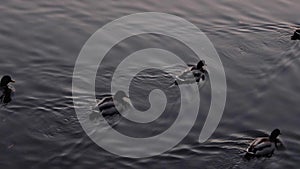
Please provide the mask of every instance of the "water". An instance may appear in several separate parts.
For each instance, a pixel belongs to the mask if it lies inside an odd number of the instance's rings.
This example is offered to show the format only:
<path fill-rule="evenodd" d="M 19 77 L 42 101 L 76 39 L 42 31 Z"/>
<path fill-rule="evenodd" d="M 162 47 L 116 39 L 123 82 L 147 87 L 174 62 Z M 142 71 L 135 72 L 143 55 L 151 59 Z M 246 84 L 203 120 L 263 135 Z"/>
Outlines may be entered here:
<path fill-rule="evenodd" d="M 300 87 L 298 74 L 300 65 L 299 41 L 291 41 L 290 38 L 295 28 L 299 27 L 300 22 L 298 10 L 300 6 L 296 0 L 280 1 L 241 1 L 233 0 L 221 2 L 215 1 L 148 1 L 121 2 L 115 1 L 38 1 L 2 0 L 0 7 L 0 56 L 1 60 L 0 75 L 9 74 L 18 82 L 14 84 L 16 93 L 12 102 L 0 110 L 0 168 L 89 168 L 206 168 L 210 169 L 221 168 L 298 168 L 300 157 L 298 122 L 298 104 Z M 209 85 L 201 88 L 201 103 L 200 114 L 195 125 L 187 137 L 178 145 L 171 150 L 158 156 L 140 159 L 133 159 L 116 156 L 99 147 L 85 134 L 78 121 L 74 109 L 71 90 L 73 67 L 82 46 L 93 33 L 108 22 L 128 14 L 147 11 L 164 12 L 183 17 L 197 26 L 207 35 L 214 45 L 220 56 L 225 70 L 228 86 L 226 107 L 220 124 L 211 139 L 202 144 L 197 142 L 210 101 Z M 116 47 L 108 57 L 107 67 L 115 65 L 117 58 L 125 57 L 133 51 L 150 46 L 162 46 L 181 56 L 186 56 L 187 61 L 194 62 L 196 57 L 191 56 L 180 43 L 154 35 L 145 35 L 130 39 Z M 271 158 L 265 158 L 248 161 L 243 159 L 244 150 L 251 139 L 269 132 L 275 128 L 280 128 L 283 134 L 281 138 L 287 147 L 285 151 L 276 152 Z M 164 119 L 150 125 L 132 131 L 133 127 L 129 124 L 123 123 L 116 127 L 122 132 L 133 135 L 151 136 L 160 133 L 172 123 L 176 114 L 170 109 Z M 113 69 L 103 72 L 98 70 L 96 85 L 97 96 L 108 94 L 105 84 L 111 76 Z M 149 77 L 161 77 L 150 73 Z"/>

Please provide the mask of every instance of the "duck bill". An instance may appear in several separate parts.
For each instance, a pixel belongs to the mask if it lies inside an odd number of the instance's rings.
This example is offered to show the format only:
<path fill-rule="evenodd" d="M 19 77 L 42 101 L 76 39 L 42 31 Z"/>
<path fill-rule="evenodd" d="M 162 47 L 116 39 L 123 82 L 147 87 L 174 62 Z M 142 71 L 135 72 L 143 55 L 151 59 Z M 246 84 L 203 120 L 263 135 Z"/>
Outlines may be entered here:
<path fill-rule="evenodd" d="M 123 100 L 127 103 L 132 107 L 133 107 L 133 106 L 130 99 L 128 97 L 124 97 Z"/>
<path fill-rule="evenodd" d="M 13 83 L 17 82 L 14 80 L 9 81 L 12 83 Z"/>

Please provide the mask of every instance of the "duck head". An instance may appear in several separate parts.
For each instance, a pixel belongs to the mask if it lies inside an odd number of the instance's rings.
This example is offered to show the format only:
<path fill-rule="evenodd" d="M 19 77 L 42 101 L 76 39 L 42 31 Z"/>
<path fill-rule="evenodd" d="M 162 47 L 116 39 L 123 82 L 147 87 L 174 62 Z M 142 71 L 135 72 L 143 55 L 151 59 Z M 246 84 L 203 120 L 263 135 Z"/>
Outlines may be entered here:
<path fill-rule="evenodd" d="M 275 129 L 275 131 L 274 129 L 269 137 L 270 141 L 276 141 L 277 138 L 281 133 L 279 129 Z"/>
<path fill-rule="evenodd" d="M 197 65 L 197 69 L 204 72 L 205 70 L 206 72 L 206 67 L 207 65 L 204 60 L 200 60 Z"/>
<path fill-rule="evenodd" d="M 16 81 L 12 80 L 12 78 L 8 75 L 4 75 L 6 76 L 3 76 L 0 83 L 0 87 L 4 87 L 8 85 L 8 83 L 12 83 L 10 82 L 14 83 Z"/>
<path fill-rule="evenodd" d="M 117 91 L 113 98 L 118 102 L 122 104 L 130 104 L 128 105 L 132 106 L 132 104 L 130 100 L 124 91 Z"/>
<path fill-rule="evenodd" d="M 123 99 L 127 97 L 127 96 L 124 91 L 117 91 L 115 95 L 114 94 L 114 99 L 118 101 L 125 100 Z"/>
<path fill-rule="evenodd" d="M 300 40 L 300 29 L 299 29 L 298 30 L 297 29 L 291 37 L 291 40 Z"/>
<path fill-rule="evenodd" d="M 205 65 L 206 67 L 205 61 L 204 60 L 200 60 L 197 65 L 197 69 L 200 69 L 204 67 Z"/>

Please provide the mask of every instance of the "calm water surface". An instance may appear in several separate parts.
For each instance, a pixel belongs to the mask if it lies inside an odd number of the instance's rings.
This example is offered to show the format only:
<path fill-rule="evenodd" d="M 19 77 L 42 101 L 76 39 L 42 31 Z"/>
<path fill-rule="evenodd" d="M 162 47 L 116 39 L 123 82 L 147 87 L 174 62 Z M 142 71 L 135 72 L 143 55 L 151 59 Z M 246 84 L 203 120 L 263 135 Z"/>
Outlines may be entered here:
<path fill-rule="evenodd" d="M 206 169 L 227 168 L 272 169 L 299 168 L 300 155 L 299 107 L 300 93 L 300 49 L 300 42 L 289 40 L 293 30 L 300 25 L 299 11 L 300 4 L 297 0 L 251 1 L 230 0 L 226 1 L 163 1 L 154 0 L 140 1 L 81 1 L 77 0 L 67 1 L 55 0 L 51 1 L 37 0 L 30 1 L 12 0 L 2 0 L 0 7 L 0 76 L 10 73 L 18 83 L 14 84 L 16 92 L 13 102 L 0 109 L 0 168 L 6 169 L 29 168 L 43 169 L 112 168 L 152 168 L 156 169 L 173 168 L 202 168 Z M 201 105 L 197 122 L 187 137 L 178 145 L 171 150 L 158 156 L 140 159 L 133 159 L 116 156 L 97 146 L 85 133 L 78 122 L 74 108 L 71 91 L 73 67 L 81 48 L 89 37 L 98 29 L 107 23 L 122 16 L 138 12 L 150 12 L 170 13 L 184 18 L 196 25 L 209 37 L 220 55 L 226 73 L 228 86 L 226 107 L 220 124 L 211 139 L 202 144 L 197 142 L 210 102 L 210 89 L 209 84 L 201 88 Z M 118 60 L 137 50 L 149 47 L 158 47 L 170 50 L 193 63 L 197 59 L 181 44 L 175 40 L 155 35 L 143 35 L 127 39 L 120 43 L 107 56 L 106 70 L 99 70 L 96 82 L 97 98 L 109 93 L 107 85 L 111 77 Z M 248 160 L 243 159 L 244 150 L 251 139 L 269 132 L 275 128 L 280 128 L 283 134 L 281 138 L 287 147 L 285 151 L 276 152 L 272 158 Z M 128 123 L 121 123 L 115 127 L 120 131 L 134 136 L 147 137 L 158 134 L 170 126 L 177 114 L 170 108 L 165 116 L 156 123 L 146 126 L 135 127 Z M 147 76 L 137 77 L 133 83 L 141 84 L 147 77 L 154 78 L 163 83 L 169 79 L 149 71 Z M 156 82 L 147 81 L 148 88 Z M 143 150 L 147 151 L 147 144 Z M 173 67 L 175 72 L 179 69 Z"/>

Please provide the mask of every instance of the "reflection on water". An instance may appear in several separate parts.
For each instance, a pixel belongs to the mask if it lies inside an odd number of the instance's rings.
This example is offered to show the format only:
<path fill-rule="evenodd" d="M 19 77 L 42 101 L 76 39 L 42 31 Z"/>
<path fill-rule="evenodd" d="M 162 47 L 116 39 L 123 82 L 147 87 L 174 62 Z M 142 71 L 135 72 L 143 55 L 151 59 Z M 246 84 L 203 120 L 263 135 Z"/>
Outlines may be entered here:
<path fill-rule="evenodd" d="M 258 0 L 250 1 L 198 1 L 194 0 L 182 1 L 100 1 L 37 1 L 3 0 L 0 7 L 0 75 L 10 74 L 19 82 L 13 85 L 18 91 L 12 102 L 0 108 L 0 168 L 143 168 L 231 168 L 298 168 L 300 159 L 298 120 L 299 111 L 298 106 L 300 86 L 298 73 L 300 69 L 300 41 L 291 41 L 291 36 L 300 25 L 299 14 L 300 4 L 295 0 L 264 2 Z M 201 105 L 197 122 L 187 137 L 173 149 L 159 156 L 141 159 L 131 159 L 117 156 L 105 151 L 92 142 L 82 129 L 75 114 L 71 89 L 73 68 L 75 61 L 82 46 L 92 33 L 108 22 L 128 14 L 147 11 L 165 12 L 185 18 L 200 28 L 210 38 L 218 52 L 224 65 L 228 86 L 226 107 L 220 125 L 210 140 L 203 144 L 197 142 L 204 121 L 210 104 L 210 84 L 206 83 L 201 89 Z M 107 88 L 115 65 L 118 61 L 134 51 L 148 47 L 157 47 L 169 50 L 185 59 L 189 63 L 198 62 L 193 53 L 178 41 L 154 35 L 145 35 L 132 38 L 120 43 L 107 54 L 107 67 L 98 70 L 96 85 L 97 97 L 108 94 Z M 277 152 L 270 158 L 261 158 L 248 161 L 243 158 L 246 148 L 251 140 L 275 128 L 280 128 L 283 134 L 281 138 L 286 146 L 286 150 Z M 172 123 L 176 117 L 176 101 L 173 108 L 171 104 L 165 116 L 151 125 L 134 128 L 124 120 L 114 127 L 119 131 L 130 135 L 149 136 L 160 133 Z M 134 83 L 142 81 L 147 78 L 157 77 L 152 74 L 148 76 L 137 76 Z M 175 65 L 170 65 L 170 69 L 180 73 L 182 69 Z M 163 83 L 164 75 L 158 82 Z M 137 96 L 145 99 L 147 96 Z"/>

